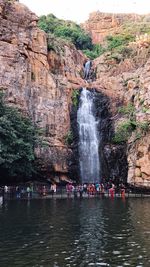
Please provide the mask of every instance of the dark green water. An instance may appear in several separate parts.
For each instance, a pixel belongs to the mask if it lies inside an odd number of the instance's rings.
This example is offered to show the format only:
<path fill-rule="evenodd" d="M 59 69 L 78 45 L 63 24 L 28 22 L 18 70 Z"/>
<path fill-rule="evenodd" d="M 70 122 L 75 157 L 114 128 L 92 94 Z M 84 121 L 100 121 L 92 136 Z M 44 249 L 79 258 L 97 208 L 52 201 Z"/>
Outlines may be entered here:
<path fill-rule="evenodd" d="M 129 199 L 124 201 L 120 199 L 89 199 L 75 200 L 73 199 L 59 200 L 14 200 L 6 202 L 0 209 L 0 267 L 71 267 L 105 266 L 120 267 L 128 266 L 137 267 L 150 267 L 150 199 Z"/>

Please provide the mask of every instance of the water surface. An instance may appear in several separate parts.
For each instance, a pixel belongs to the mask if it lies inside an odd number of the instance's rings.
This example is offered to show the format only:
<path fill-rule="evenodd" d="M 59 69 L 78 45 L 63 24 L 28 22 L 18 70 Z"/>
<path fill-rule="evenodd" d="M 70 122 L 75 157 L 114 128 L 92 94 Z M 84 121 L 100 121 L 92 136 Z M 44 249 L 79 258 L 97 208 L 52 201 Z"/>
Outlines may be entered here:
<path fill-rule="evenodd" d="M 139 267 L 150 267 L 150 199 L 128 199 L 124 201 L 120 199 L 96 199 L 77 199 L 28 200 L 12 200 L 4 203 L 0 208 L 0 267 L 7 267 L 74 267 L 103 266 L 122 267 L 126 266 Z"/>

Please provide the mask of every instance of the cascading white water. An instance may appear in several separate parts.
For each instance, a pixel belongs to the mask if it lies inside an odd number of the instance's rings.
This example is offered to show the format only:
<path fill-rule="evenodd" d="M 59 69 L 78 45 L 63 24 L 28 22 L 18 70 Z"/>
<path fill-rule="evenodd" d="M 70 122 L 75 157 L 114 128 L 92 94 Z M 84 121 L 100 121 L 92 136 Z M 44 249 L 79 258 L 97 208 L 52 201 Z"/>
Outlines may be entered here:
<path fill-rule="evenodd" d="M 80 97 L 80 103 L 79 108 L 77 114 L 77 120 L 79 128 L 79 156 L 80 168 L 80 172 L 82 183 L 95 183 L 100 182 L 100 169 L 99 154 L 98 149 L 99 145 L 97 127 L 97 122 L 93 114 L 93 94 L 85 88 L 83 88 Z"/>

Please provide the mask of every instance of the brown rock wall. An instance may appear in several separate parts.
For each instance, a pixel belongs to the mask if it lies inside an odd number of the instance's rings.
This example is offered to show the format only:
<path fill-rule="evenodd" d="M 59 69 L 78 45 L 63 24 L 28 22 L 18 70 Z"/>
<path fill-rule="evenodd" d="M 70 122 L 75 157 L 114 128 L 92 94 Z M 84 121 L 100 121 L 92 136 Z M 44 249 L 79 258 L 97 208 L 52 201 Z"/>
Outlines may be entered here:
<path fill-rule="evenodd" d="M 65 45 L 63 55 L 62 57 L 58 51 L 55 52 L 55 56 L 57 60 L 53 60 L 53 55 L 47 52 L 47 37 L 44 32 L 37 28 L 37 16 L 30 11 L 27 7 L 17 2 L 9 2 L 4 0 L 0 0 L 0 33 L 0 61 L 1 65 L 0 72 L 0 87 L 5 89 L 8 103 L 17 107 L 23 112 L 29 115 L 36 124 L 43 129 L 44 135 L 44 139 L 47 143 L 47 149 L 41 148 L 37 149 L 37 154 L 45 163 L 48 173 L 55 172 L 67 172 L 67 161 L 70 153 L 68 149 L 64 144 L 64 140 L 70 127 L 70 119 L 69 110 L 70 106 L 72 89 L 74 88 L 74 81 L 76 78 L 75 86 L 79 87 L 82 80 L 79 73 L 83 66 L 78 64 L 83 63 L 84 57 L 80 52 L 74 51 L 76 48 Z M 65 64 L 71 69 L 70 82 L 68 75 L 64 75 Z M 59 63 L 59 57 L 61 61 L 62 67 Z M 55 68 L 55 73 L 51 70 Z M 61 67 L 63 71 L 59 71 Z M 58 60 L 58 64 L 55 63 Z"/>
<path fill-rule="evenodd" d="M 102 91 L 111 98 L 111 110 L 114 115 L 111 120 L 114 120 L 114 125 L 116 128 L 118 124 L 122 119 L 117 113 L 118 107 L 122 105 L 127 105 L 129 102 L 133 104 L 135 108 L 135 117 L 137 125 L 141 126 L 145 123 L 150 125 L 150 81 L 149 77 L 150 73 L 150 67 L 149 48 L 143 47 L 141 50 L 138 45 L 139 44 L 134 44 L 134 52 L 135 56 L 122 61 L 118 63 L 114 61 L 115 62 L 107 62 L 108 57 L 107 53 L 98 58 L 94 62 L 94 66 L 96 69 L 96 81 L 93 83 L 96 88 L 101 88 Z M 145 186 L 150 187 L 150 174 L 149 170 L 150 162 L 150 137 L 149 132 L 150 130 L 148 126 L 147 130 L 139 133 L 140 138 L 137 138 L 134 133 L 129 141 L 128 148 L 128 182 L 137 186 Z"/>
<path fill-rule="evenodd" d="M 145 136 L 138 142 L 132 147 L 130 149 L 128 156 L 129 169 L 128 176 L 128 181 L 129 183 L 134 185 L 144 187 L 142 186 L 150 187 L 150 134 L 148 134 Z"/>

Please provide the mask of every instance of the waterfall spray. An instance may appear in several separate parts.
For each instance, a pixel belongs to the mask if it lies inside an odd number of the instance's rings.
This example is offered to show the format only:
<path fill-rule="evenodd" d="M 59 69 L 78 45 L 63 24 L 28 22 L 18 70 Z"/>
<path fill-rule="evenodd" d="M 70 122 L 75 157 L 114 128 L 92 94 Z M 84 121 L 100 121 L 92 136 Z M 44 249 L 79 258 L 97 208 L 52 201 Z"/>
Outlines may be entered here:
<path fill-rule="evenodd" d="M 99 183 L 100 181 L 100 172 L 99 151 L 99 144 L 98 137 L 97 122 L 95 116 L 94 118 L 93 109 L 94 104 L 93 101 L 93 93 L 89 91 L 85 88 L 83 88 L 81 93 L 80 100 L 79 108 L 77 114 L 77 120 L 79 128 L 79 155 L 80 171 L 81 179 L 82 183 Z"/>

